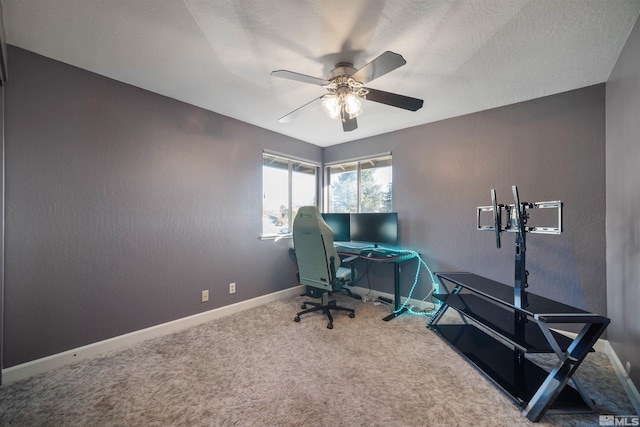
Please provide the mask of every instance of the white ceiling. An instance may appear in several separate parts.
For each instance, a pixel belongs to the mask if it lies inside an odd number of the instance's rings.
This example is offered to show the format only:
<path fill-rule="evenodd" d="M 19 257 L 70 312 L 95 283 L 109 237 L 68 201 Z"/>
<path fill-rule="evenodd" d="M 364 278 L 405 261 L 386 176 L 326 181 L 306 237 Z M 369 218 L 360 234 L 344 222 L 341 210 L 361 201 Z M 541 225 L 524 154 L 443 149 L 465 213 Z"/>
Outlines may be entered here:
<path fill-rule="evenodd" d="M 640 0 L 363 0 L 359 1 L 277 0 L 2 0 L 8 43 L 75 66 L 323 147 L 600 83 L 606 81 L 640 12 Z M 322 78 L 340 61 L 348 61 L 358 68 L 388 50 L 401 54 L 408 64 L 366 85 L 373 88 L 424 99 L 423 109 L 412 112 L 372 102 L 363 102 L 364 113 L 358 118 L 358 130 L 344 133 L 340 122 L 327 117 L 319 106 L 288 123 L 279 123 L 277 119 L 326 92 L 322 87 L 270 76 L 272 70 L 285 69 Z"/>

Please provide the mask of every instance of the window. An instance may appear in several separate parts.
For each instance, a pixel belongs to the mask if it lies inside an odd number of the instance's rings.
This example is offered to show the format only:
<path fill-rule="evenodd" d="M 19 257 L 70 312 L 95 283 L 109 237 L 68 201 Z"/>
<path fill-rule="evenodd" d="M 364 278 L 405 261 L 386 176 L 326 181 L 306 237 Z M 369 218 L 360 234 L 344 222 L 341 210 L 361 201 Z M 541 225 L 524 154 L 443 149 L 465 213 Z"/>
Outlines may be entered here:
<path fill-rule="evenodd" d="M 327 212 L 345 213 L 392 212 L 392 156 L 389 154 L 368 159 L 333 165 L 327 167 L 327 176 L 329 181 L 327 207 Z"/>
<path fill-rule="evenodd" d="M 318 166 L 297 160 L 289 159 L 279 155 L 263 153 L 263 216 L 262 237 L 269 237 L 280 236 L 290 234 L 292 222 L 298 210 L 302 206 L 317 205 L 317 176 Z"/>

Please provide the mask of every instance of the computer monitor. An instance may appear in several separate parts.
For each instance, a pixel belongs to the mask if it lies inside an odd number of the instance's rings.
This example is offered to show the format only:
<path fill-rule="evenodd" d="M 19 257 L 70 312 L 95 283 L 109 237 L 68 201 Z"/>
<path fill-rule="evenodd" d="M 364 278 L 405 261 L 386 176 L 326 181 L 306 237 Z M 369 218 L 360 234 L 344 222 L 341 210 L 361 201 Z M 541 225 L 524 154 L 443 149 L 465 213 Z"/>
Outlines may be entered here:
<path fill-rule="evenodd" d="M 334 236 L 334 241 L 341 242 L 346 242 L 350 241 L 350 213 L 323 213 L 322 216 L 324 220 L 333 232 Z"/>
<path fill-rule="evenodd" d="M 356 242 L 363 242 L 376 244 L 397 245 L 398 239 L 398 216 L 396 212 L 390 213 L 352 213 L 350 217 L 350 240 Z"/>

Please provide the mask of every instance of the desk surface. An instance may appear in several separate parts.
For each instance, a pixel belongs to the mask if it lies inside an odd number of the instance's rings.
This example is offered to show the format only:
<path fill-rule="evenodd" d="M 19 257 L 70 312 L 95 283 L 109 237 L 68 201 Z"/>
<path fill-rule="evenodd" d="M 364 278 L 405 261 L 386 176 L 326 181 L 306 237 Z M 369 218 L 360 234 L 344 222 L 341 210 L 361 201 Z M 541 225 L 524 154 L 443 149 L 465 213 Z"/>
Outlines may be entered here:
<path fill-rule="evenodd" d="M 396 263 L 404 261 L 415 258 L 419 255 L 416 252 L 412 251 L 403 250 L 399 248 L 375 248 L 370 246 L 359 248 L 361 247 L 345 247 L 335 244 L 336 250 L 339 254 L 347 256 L 355 256 L 372 261 L 379 262 L 385 262 Z"/>

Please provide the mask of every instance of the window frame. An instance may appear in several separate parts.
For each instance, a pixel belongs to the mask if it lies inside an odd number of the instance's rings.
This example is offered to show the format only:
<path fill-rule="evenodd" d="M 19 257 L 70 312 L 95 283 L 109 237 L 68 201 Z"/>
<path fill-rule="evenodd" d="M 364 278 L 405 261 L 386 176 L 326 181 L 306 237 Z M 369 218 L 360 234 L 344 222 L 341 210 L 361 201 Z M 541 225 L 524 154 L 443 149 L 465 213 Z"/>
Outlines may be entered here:
<path fill-rule="evenodd" d="M 319 198 L 321 185 L 321 178 L 320 174 L 321 168 L 321 164 L 307 159 L 302 159 L 286 154 L 265 150 L 262 156 L 262 214 L 264 222 L 265 208 L 265 187 L 264 170 L 267 158 L 273 158 L 276 160 L 287 163 L 287 197 L 288 201 L 287 208 L 287 222 L 289 225 L 289 229 L 287 233 L 266 233 L 263 224 L 261 228 L 260 240 L 275 240 L 283 238 L 292 238 L 292 226 L 294 218 L 293 212 L 294 208 L 293 203 L 293 183 L 295 168 L 303 165 L 306 167 L 313 168 L 315 180 L 313 197 L 315 206 L 319 206 L 320 202 Z"/>
<path fill-rule="evenodd" d="M 362 164 L 369 162 L 383 160 L 388 160 L 391 171 L 391 203 L 387 212 L 393 212 L 393 159 L 392 152 L 386 152 L 353 159 L 337 161 L 323 165 L 324 169 L 324 178 L 325 182 L 323 202 L 324 212 L 333 213 L 332 206 L 331 183 L 331 168 L 344 166 L 346 169 L 355 164 L 357 200 L 356 201 L 356 211 L 351 213 L 362 213 L 362 195 L 363 191 L 362 184 Z"/>

